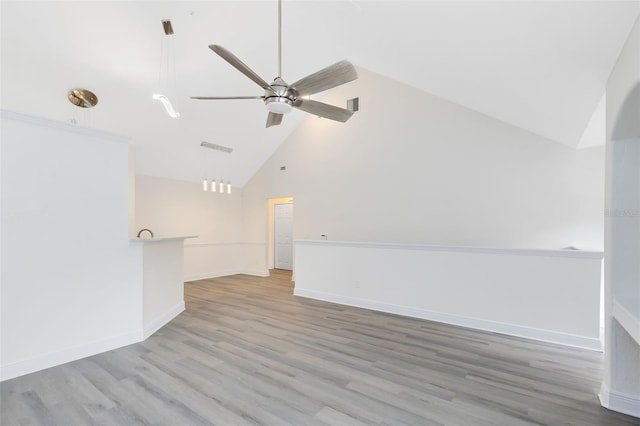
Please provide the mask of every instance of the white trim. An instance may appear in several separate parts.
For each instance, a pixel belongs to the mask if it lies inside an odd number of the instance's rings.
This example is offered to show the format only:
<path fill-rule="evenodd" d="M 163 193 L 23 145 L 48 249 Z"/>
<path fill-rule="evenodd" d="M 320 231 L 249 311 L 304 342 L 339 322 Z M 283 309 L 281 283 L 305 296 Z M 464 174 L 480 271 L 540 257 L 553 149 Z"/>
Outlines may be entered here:
<path fill-rule="evenodd" d="M 546 342 L 598 351 L 602 351 L 602 343 L 599 339 L 583 336 L 569 334 L 517 325 L 450 314 L 391 304 L 372 300 L 349 297 L 340 295 L 298 288 L 294 289 L 294 296 L 310 298 L 340 304 L 428 320 L 465 327 Z"/>
<path fill-rule="evenodd" d="M 143 327 L 143 340 L 145 340 L 161 328 L 168 323 L 185 310 L 185 302 L 181 301 L 161 315 L 156 318 Z"/>
<path fill-rule="evenodd" d="M 135 332 L 131 332 L 96 341 L 85 343 L 58 351 L 46 353 L 35 357 L 5 365 L 0 366 L 0 381 L 3 381 L 80 359 L 139 342 L 143 340 L 142 330 Z"/>
<path fill-rule="evenodd" d="M 185 241 L 185 248 L 197 248 L 210 247 L 231 246 L 238 245 L 241 243 L 235 242 L 209 242 L 191 243 L 187 244 Z"/>
<path fill-rule="evenodd" d="M 224 270 L 222 271 L 210 272 L 206 273 L 202 273 L 189 275 L 184 277 L 184 282 L 190 282 L 202 280 L 215 278 L 233 275 L 244 273 L 240 270 Z"/>
<path fill-rule="evenodd" d="M 617 300 L 614 300 L 611 310 L 611 315 L 629 335 L 633 338 L 637 345 L 640 345 L 640 320 L 628 310 L 626 309 L 624 305 Z"/>
<path fill-rule="evenodd" d="M 246 245 L 266 245 L 266 242 L 217 242 L 206 242 L 188 243 L 190 244 L 185 243 L 185 248 L 211 247 L 218 246 Z"/>
<path fill-rule="evenodd" d="M 248 269 L 241 273 L 243 274 L 261 277 L 269 277 L 270 275 L 269 271 L 268 269 L 258 270 L 250 270 Z"/>
<path fill-rule="evenodd" d="M 640 418 L 640 400 L 629 395 L 613 392 L 609 390 L 607 386 L 603 383 L 599 395 L 599 399 L 602 406 L 608 409 L 636 417 Z"/>
<path fill-rule="evenodd" d="M 184 282 L 191 282 L 201 280 L 223 277 L 234 275 L 242 274 L 255 276 L 262 277 L 268 277 L 270 272 L 266 269 L 261 270 L 243 269 L 235 269 L 233 270 L 225 270 L 221 271 L 189 275 L 184 277 Z"/>
<path fill-rule="evenodd" d="M 8 380 L 17 377 L 70 362 L 143 341 L 172 320 L 179 314 L 185 310 L 185 302 L 181 301 L 162 315 L 153 320 L 142 329 L 101 340 L 91 342 L 64 349 L 59 351 L 39 355 L 35 357 L 9 364 L 0 366 L 0 381 Z"/>
<path fill-rule="evenodd" d="M 176 236 L 172 237 L 160 237 L 140 238 L 138 237 L 134 238 L 130 238 L 130 242 L 135 243 L 157 243 L 170 241 L 183 240 L 191 238 L 197 238 L 197 236 Z"/>
<path fill-rule="evenodd" d="M 339 241 L 325 240 L 295 240 L 294 245 L 317 246 L 352 247 L 380 249 L 392 249 L 422 251 L 455 252 L 466 253 L 500 254 L 500 255 L 531 256 L 564 257 L 574 258 L 603 259 L 603 251 L 579 250 L 551 249 L 526 249 L 504 248 L 479 247 L 465 246 L 445 246 L 418 244 L 367 242 Z"/>
<path fill-rule="evenodd" d="M 23 122 L 42 127 L 48 127 L 52 129 L 64 131 L 92 137 L 107 138 L 111 141 L 128 144 L 130 138 L 126 136 L 100 130 L 85 127 L 60 121 L 53 120 L 20 113 L 13 111 L 2 109 L 0 109 L 0 117 L 17 121 Z"/>

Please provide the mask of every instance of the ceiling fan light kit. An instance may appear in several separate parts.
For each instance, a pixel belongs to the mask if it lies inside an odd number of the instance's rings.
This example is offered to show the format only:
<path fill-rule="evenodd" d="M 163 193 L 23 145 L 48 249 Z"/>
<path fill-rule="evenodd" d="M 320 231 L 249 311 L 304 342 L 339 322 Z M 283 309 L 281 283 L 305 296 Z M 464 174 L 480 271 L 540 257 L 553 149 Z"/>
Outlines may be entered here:
<path fill-rule="evenodd" d="M 280 114 L 284 114 L 290 112 L 293 106 L 293 102 L 289 98 L 283 97 L 269 97 L 265 99 L 265 104 L 268 110 L 273 113 Z"/>
<path fill-rule="evenodd" d="M 345 60 L 332 65 L 305 77 L 290 85 L 289 85 L 279 76 L 274 79 L 273 83 L 269 84 L 233 54 L 222 46 L 213 44 L 208 47 L 227 62 L 266 91 L 264 96 L 248 96 L 214 97 L 202 96 L 192 97 L 192 99 L 205 100 L 262 99 L 269 113 L 267 119 L 266 128 L 281 124 L 283 116 L 294 108 L 322 117 L 341 122 L 346 122 L 355 111 L 338 107 L 309 99 L 310 95 L 328 90 L 359 78 L 353 64 Z M 281 18 L 281 0 L 278 0 L 278 71 L 281 75 L 281 35 L 282 31 Z"/>

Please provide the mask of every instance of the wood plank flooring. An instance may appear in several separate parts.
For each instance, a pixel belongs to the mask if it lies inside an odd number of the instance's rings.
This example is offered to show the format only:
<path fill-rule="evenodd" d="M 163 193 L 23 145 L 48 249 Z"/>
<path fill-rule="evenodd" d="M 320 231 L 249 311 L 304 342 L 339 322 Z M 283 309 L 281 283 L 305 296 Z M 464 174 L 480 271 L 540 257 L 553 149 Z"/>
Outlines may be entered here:
<path fill-rule="evenodd" d="M 270 279 L 240 275 L 185 284 L 187 310 L 144 342 L 1 383 L 1 425 L 206 425 L 210 424 L 327 425 L 640 425 L 640 420 L 601 408 L 596 397 L 602 374 L 602 353 L 574 349 L 295 297 L 289 273 L 273 270 Z"/>

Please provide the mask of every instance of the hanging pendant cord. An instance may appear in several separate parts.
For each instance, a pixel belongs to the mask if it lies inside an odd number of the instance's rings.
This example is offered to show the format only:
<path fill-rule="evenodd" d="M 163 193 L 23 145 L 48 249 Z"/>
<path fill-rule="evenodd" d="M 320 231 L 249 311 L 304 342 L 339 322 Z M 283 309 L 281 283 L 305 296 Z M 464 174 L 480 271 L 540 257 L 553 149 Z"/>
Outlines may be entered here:
<path fill-rule="evenodd" d="M 162 82 L 162 72 L 163 66 L 164 60 L 163 62 L 164 56 L 164 38 L 160 38 L 160 55 L 159 66 L 158 79 L 157 86 L 159 91 L 164 90 L 161 86 Z"/>

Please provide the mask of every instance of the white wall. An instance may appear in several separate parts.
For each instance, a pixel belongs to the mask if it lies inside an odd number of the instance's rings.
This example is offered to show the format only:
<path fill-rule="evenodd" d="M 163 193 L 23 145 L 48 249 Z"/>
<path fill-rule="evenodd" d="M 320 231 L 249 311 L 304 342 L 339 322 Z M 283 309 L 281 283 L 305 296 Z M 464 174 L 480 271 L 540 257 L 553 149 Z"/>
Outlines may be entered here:
<path fill-rule="evenodd" d="M 608 80 L 606 90 L 606 123 L 607 141 L 634 138 L 640 137 L 640 121 L 637 116 L 640 112 L 640 96 L 638 84 L 640 84 L 640 24 L 637 20 L 616 63 Z"/>
<path fill-rule="evenodd" d="M 1 240 L 1 377 L 5 378 L 79 358 L 136 341 L 141 327 L 141 293 L 139 284 L 139 267 L 131 256 L 128 235 L 128 148 L 126 139 L 116 136 L 74 126 L 2 111 L 1 142 L 2 211 Z"/>
<path fill-rule="evenodd" d="M 561 248 L 571 245 L 602 250 L 603 240 L 604 148 L 590 148 L 577 151 L 360 68 L 360 79 L 333 90 L 323 101 L 344 106 L 347 98 L 360 95 L 361 110 L 346 125 L 309 115 L 243 189 L 246 239 L 254 239 L 263 234 L 266 217 L 265 200 L 272 197 L 293 196 L 295 200 L 294 238 L 299 239 L 319 239 L 322 233 L 332 240 L 391 242 L 522 248 Z"/>
<path fill-rule="evenodd" d="M 240 213 L 242 205 L 241 189 L 233 188 L 232 194 L 211 193 L 202 191 L 201 182 L 190 182 L 150 176 L 136 175 L 136 231 L 142 228 L 150 228 L 156 236 L 197 235 L 191 242 L 225 241 L 237 241 L 241 235 L 242 225 Z"/>
<path fill-rule="evenodd" d="M 231 194 L 204 192 L 200 182 L 189 182 L 149 176 L 137 175 L 136 180 L 136 210 L 135 229 L 150 228 L 156 236 L 175 236 L 196 235 L 197 238 L 185 240 L 185 281 L 242 273 L 261 275 L 267 275 L 265 255 L 266 251 L 265 240 L 266 231 L 252 240 L 243 240 L 242 190 L 234 187 Z"/>
<path fill-rule="evenodd" d="M 455 282 L 460 291 L 483 296 L 481 307 L 457 297 L 429 305 L 441 290 L 446 271 L 433 275 L 416 266 L 423 262 L 411 250 L 387 252 L 388 258 L 352 256 L 343 252 L 339 242 L 360 242 L 533 249 L 560 249 L 569 245 L 601 251 L 603 243 L 604 191 L 604 147 L 575 150 L 360 68 L 358 81 L 332 90 L 323 101 L 343 106 L 348 98 L 360 96 L 361 109 L 346 125 L 309 115 L 242 190 L 247 240 L 264 234 L 266 214 L 265 199 L 291 195 L 295 200 L 294 238 L 301 242 L 329 236 L 322 250 L 301 258 L 301 244 L 296 244 L 296 294 L 384 310 L 400 306 L 398 313 L 440 319 L 481 328 L 599 349 L 599 308 L 600 260 L 596 260 L 575 279 L 564 283 L 552 280 L 552 287 L 538 285 L 526 274 L 517 271 L 541 269 L 540 273 L 568 277 L 575 271 L 572 258 L 562 257 L 523 266 L 520 258 L 506 253 L 494 254 L 491 258 L 459 263 L 461 256 L 445 264 L 457 272 L 469 271 L 469 264 L 482 266 L 482 275 L 466 275 Z M 537 296 L 534 312 L 524 308 L 522 294 Z M 501 277 L 499 292 L 491 277 Z M 582 278 L 589 280 L 585 289 L 579 285 Z M 554 315 L 546 318 L 545 309 L 553 309 Z M 563 313 L 568 298 L 574 304 Z M 364 287 L 355 290 L 354 280 Z"/>
<path fill-rule="evenodd" d="M 523 250 L 476 248 L 380 243 L 363 243 L 301 240 L 296 242 L 296 275 L 295 294 L 334 302 L 540 340 L 600 350 L 600 284 L 602 253 L 570 250 Z"/>
<path fill-rule="evenodd" d="M 640 417 L 640 20 L 635 25 L 611 74 L 607 86 L 607 144 L 605 250 L 605 308 L 606 328 L 605 351 L 605 374 L 600 396 L 602 404 L 606 407 Z"/>
<path fill-rule="evenodd" d="M 148 337 L 171 320 L 185 309 L 184 294 L 184 242 L 183 238 L 169 239 L 152 238 L 152 239 L 135 240 L 136 249 L 142 256 L 142 292 L 143 296 L 142 315 L 143 339 Z"/>

